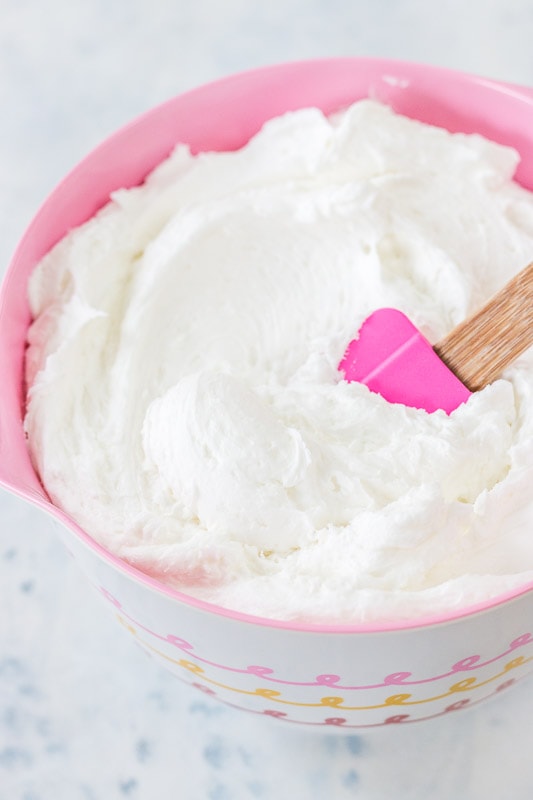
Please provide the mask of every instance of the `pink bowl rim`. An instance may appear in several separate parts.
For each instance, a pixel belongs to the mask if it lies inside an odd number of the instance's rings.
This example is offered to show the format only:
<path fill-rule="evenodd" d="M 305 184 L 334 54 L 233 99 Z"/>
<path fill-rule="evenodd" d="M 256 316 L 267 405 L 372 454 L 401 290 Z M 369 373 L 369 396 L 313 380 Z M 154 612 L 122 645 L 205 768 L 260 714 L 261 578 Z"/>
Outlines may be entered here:
<path fill-rule="evenodd" d="M 201 612 L 235 621 L 269 628 L 317 634 L 380 634 L 406 631 L 449 624 L 494 610 L 533 593 L 533 581 L 494 596 L 487 600 L 444 612 L 424 615 L 407 620 L 349 623 L 306 622 L 294 619 L 285 620 L 250 614 L 214 604 L 178 590 L 153 578 L 109 551 L 94 539 L 69 516 L 47 499 L 45 489 L 43 496 L 17 485 L 0 475 L 0 485 L 8 491 L 42 510 L 77 536 L 78 541 L 90 551 L 135 582 L 182 605 L 192 607 Z M 413 71 L 424 70 L 442 78 L 450 77 L 461 82 L 515 95 L 519 99 L 533 102 L 533 89 L 445 67 L 394 59 L 366 57 L 336 57 L 312 59 L 262 66 L 232 74 L 198 86 L 181 93 L 137 115 L 102 140 L 84 156 L 48 194 L 27 226 L 2 281 L 2 289 L 20 246 L 31 229 L 33 221 L 47 205 L 57 189 L 69 175 L 85 161 L 91 158 L 111 139 L 119 137 L 128 129 L 166 106 L 187 95 L 259 72 L 276 71 L 290 66 L 318 64 L 322 62 L 348 62 L 356 66 L 373 65 L 392 70 L 408 69 Z"/>

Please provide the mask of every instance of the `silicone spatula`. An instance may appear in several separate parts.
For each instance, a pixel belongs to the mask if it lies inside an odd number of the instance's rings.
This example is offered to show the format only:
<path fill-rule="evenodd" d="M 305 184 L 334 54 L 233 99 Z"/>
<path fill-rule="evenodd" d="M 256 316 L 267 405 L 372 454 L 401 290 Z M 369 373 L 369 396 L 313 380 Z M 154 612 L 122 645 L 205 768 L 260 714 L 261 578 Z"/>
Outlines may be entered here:
<path fill-rule="evenodd" d="M 351 341 L 339 366 L 346 380 L 361 382 L 390 402 L 420 408 L 430 413 L 442 408 L 448 414 L 468 399 L 471 393 L 480 389 L 500 376 L 502 371 L 533 343 L 533 262 L 513 278 L 477 312 L 453 329 L 444 339 L 432 346 L 403 313 L 393 308 L 382 308 L 372 313 L 363 323 L 356 338 Z"/>

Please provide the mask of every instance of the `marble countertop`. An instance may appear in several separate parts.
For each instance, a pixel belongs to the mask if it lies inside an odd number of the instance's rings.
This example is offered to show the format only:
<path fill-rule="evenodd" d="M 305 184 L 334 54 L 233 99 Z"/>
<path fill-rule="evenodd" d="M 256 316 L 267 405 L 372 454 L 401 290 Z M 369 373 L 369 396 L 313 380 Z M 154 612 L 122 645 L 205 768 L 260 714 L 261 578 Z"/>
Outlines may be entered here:
<path fill-rule="evenodd" d="M 363 798 L 369 800 L 529 800 L 533 795 L 533 682 L 529 678 L 488 704 L 425 724 L 350 736 L 309 732 L 234 711 L 192 691 L 149 659 L 121 630 L 67 554 L 43 513 L 0 491 L 0 800 L 206 800 Z M 263 64 L 321 56 L 370 55 L 437 64 L 533 86 L 533 7 L 528 0 L 453 0 L 439 5 L 420 0 L 351 0 L 272 0 L 254 3 L 249 0 L 159 0 L 153 4 L 143 0 L 54 0 L 39 5 L 35 0 L 0 0 L 0 271 L 4 269 L 17 242 L 41 201 L 68 169 L 105 136 L 138 113 L 179 92 L 224 75 Z"/>

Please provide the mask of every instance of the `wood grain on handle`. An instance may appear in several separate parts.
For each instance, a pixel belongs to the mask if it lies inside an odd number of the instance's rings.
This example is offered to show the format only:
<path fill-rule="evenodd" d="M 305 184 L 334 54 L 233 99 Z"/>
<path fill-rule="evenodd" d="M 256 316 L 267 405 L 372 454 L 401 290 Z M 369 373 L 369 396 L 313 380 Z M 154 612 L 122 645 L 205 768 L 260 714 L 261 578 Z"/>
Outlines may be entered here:
<path fill-rule="evenodd" d="M 434 351 L 465 385 L 471 391 L 479 390 L 499 377 L 504 369 L 533 343 L 533 262 L 506 284 L 485 306 L 456 327 L 433 347 Z"/>

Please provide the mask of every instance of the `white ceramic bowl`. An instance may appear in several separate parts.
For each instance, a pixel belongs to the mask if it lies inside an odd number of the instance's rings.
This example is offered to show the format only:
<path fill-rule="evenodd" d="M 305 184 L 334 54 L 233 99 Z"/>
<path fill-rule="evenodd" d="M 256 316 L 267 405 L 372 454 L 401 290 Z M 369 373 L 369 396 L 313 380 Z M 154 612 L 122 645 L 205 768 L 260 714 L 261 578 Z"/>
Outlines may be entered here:
<path fill-rule="evenodd" d="M 533 190 L 533 96 L 528 90 L 432 67 L 371 59 L 334 59 L 282 65 L 237 75 L 177 97 L 136 120 L 103 143 L 66 177 L 43 205 L 22 240 L 6 276 L 0 296 L 0 360 L 2 379 L 0 398 L 0 484 L 50 513 L 57 521 L 61 537 L 124 628 L 136 641 L 181 679 L 230 705 L 288 722 L 346 730 L 429 719 L 473 705 L 509 687 L 533 666 L 533 585 L 451 615 L 418 620 L 411 625 L 305 625 L 273 621 L 215 607 L 161 585 L 108 553 L 49 501 L 30 462 L 22 427 L 24 401 L 23 366 L 26 333 L 30 318 L 26 294 L 27 278 L 38 259 L 72 227 L 86 220 L 107 201 L 111 190 L 135 185 L 181 141 L 189 143 L 193 151 L 234 149 L 243 145 L 267 119 L 291 109 L 314 105 L 329 113 L 365 96 L 377 97 L 402 113 L 452 130 L 475 131 L 517 148 L 523 159 L 516 178 Z"/>

